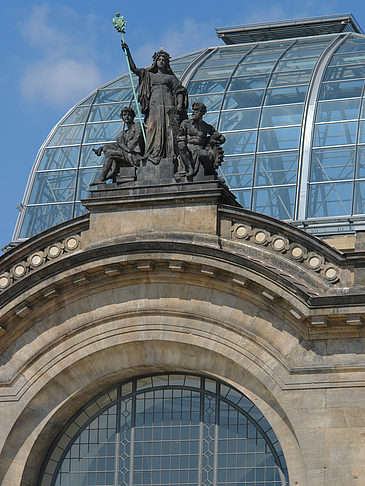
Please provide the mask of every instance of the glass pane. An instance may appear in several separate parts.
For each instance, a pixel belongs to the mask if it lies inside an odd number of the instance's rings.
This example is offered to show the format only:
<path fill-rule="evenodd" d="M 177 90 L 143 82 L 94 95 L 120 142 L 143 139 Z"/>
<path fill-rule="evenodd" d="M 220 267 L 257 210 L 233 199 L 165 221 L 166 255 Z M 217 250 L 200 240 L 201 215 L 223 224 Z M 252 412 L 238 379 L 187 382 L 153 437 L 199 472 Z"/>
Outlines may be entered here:
<path fill-rule="evenodd" d="M 190 110 L 192 105 L 195 102 L 200 102 L 205 104 L 207 108 L 208 111 L 212 111 L 219 110 L 221 107 L 223 96 L 223 94 L 217 94 L 213 95 L 193 95 L 189 96 L 189 100 Z"/>
<path fill-rule="evenodd" d="M 205 68 L 198 68 L 197 72 L 193 75 L 192 80 L 201 80 L 217 78 L 228 77 L 231 73 L 233 69 L 232 65 L 227 67 L 223 66 L 221 67 L 214 67 L 203 69 Z"/>
<path fill-rule="evenodd" d="M 221 167 L 221 172 L 223 176 L 229 187 L 233 189 L 240 188 L 247 188 L 252 186 L 252 182 L 254 163 L 254 155 L 244 156 L 225 157 L 224 162 Z"/>
<path fill-rule="evenodd" d="M 313 146 L 319 147 L 326 146 L 339 145 L 350 144 L 354 144 L 356 140 L 357 128 L 357 122 L 339 122 L 336 123 L 316 125 L 314 135 L 314 142 Z"/>
<path fill-rule="evenodd" d="M 349 38 L 337 49 L 336 54 L 344 52 L 348 52 L 365 51 L 365 42 L 361 39 L 353 39 Z"/>
<path fill-rule="evenodd" d="M 296 183 L 298 160 L 298 155 L 296 151 L 292 153 L 288 153 L 264 155 L 257 155 L 255 177 L 255 186 L 261 186 L 280 185 Z"/>
<path fill-rule="evenodd" d="M 310 186 L 309 194 L 308 217 L 327 217 L 343 215 L 349 215 L 351 214 L 353 182 L 346 182 L 342 183 L 317 184 Z"/>
<path fill-rule="evenodd" d="M 312 74 L 312 70 L 304 70 L 306 71 L 292 72 L 287 72 L 277 73 L 273 74 L 270 82 L 270 86 L 282 86 L 300 84 L 304 84 L 308 83 L 310 79 Z"/>
<path fill-rule="evenodd" d="M 233 91 L 250 89 L 265 88 L 268 80 L 268 75 L 262 75 L 260 76 L 240 77 L 236 77 L 232 78 L 228 86 L 227 91 Z"/>
<path fill-rule="evenodd" d="M 267 151 L 277 151 L 281 150 L 297 148 L 299 144 L 300 132 L 301 131 L 300 127 L 286 127 L 284 128 L 270 129 L 260 130 L 259 135 L 258 147 L 258 151 L 262 152 Z"/>
<path fill-rule="evenodd" d="M 89 122 L 100 121 L 120 120 L 120 113 L 123 108 L 129 106 L 129 103 L 114 103 L 116 104 L 93 105 L 90 114 L 89 118 Z M 136 110 L 135 111 L 137 114 Z"/>
<path fill-rule="evenodd" d="M 317 117 L 316 121 L 321 122 L 341 120 L 352 119 L 357 119 L 359 116 L 360 102 L 360 98 L 357 99 L 339 100 L 318 103 L 317 113 Z"/>
<path fill-rule="evenodd" d="M 310 179 L 313 182 L 319 182 L 333 180 L 353 179 L 354 172 L 355 148 L 350 148 L 342 149 L 323 150 L 312 150 L 311 174 Z"/>
<path fill-rule="evenodd" d="M 224 92 L 227 82 L 227 77 L 222 79 L 211 80 L 193 81 L 189 82 L 188 89 L 188 93 L 192 95 L 195 94 L 200 94 L 220 92 Z"/>
<path fill-rule="evenodd" d="M 221 57 L 213 57 L 211 56 L 207 59 L 206 59 L 202 65 L 203 68 L 213 67 L 217 67 L 230 66 L 232 70 L 237 63 L 242 57 L 242 54 L 239 53 L 237 56 L 219 58 Z"/>
<path fill-rule="evenodd" d="M 365 182 L 363 181 L 358 181 L 360 182 L 355 182 L 354 203 L 354 214 L 364 214 L 365 212 Z"/>
<path fill-rule="evenodd" d="M 123 121 L 118 121 L 120 122 L 103 123 L 87 124 L 85 132 L 84 142 L 86 143 L 90 142 L 105 141 L 112 141 L 116 140 L 120 133 L 123 127 Z"/>
<path fill-rule="evenodd" d="M 346 98 L 357 97 L 361 96 L 364 82 L 361 80 L 354 81 L 332 82 L 324 84 L 322 86 L 320 94 L 320 100 L 325 100 Z"/>
<path fill-rule="evenodd" d="M 287 187 L 283 187 L 259 189 L 255 189 L 253 192 L 253 205 L 252 210 L 282 220 L 293 218 L 294 208 L 294 203 L 296 188 L 295 186 L 291 186 Z"/>
<path fill-rule="evenodd" d="M 86 121 L 88 113 L 90 109 L 90 107 L 85 107 L 81 106 L 74 109 L 72 113 L 64 120 L 63 119 L 62 124 L 81 123 Z"/>
<path fill-rule="evenodd" d="M 93 94 L 89 96 L 81 103 L 80 102 L 80 106 L 86 105 L 90 105 L 92 103 L 95 96 L 95 91 Z"/>
<path fill-rule="evenodd" d="M 258 109 L 251 109 L 247 110 L 237 110 L 233 111 L 221 112 L 221 116 L 219 128 L 221 131 L 236 130 L 252 129 L 257 127 L 260 110 Z"/>
<path fill-rule="evenodd" d="M 209 59 L 223 59 L 232 57 L 237 58 L 243 57 L 251 48 L 250 46 L 244 46 L 240 45 L 242 46 L 238 46 L 222 47 L 217 50 L 219 51 L 217 51 L 210 56 Z"/>
<path fill-rule="evenodd" d="M 284 125 L 289 125 L 300 124 L 302 121 L 303 110 L 304 104 L 296 104 L 294 105 L 282 106 L 264 107 L 262 111 L 262 115 L 261 124 L 262 127 L 270 127 Z"/>
<path fill-rule="evenodd" d="M 73 204 L 56 204 L 58 205 L 35 206 L 28 206 L 26 210 L 25 218 L 23 222 L 21 231 L 19 237 L 22 238 L 28 238 L 62 222 L 72 218 L 72 214 Z"/>
<path fill-rule="evenodd" d="M 204 121 L 209 124 L 213 126 L 215 128 L 217 128 L 218 122 L 219 112 L 209 112 L 204 115 Z"/>
<path fill-rule="evenodd" d="M 74 212 L 74 216 L 75 218 L 85 214 L 89 212 L 81 203 L 77 202 L 75 204 Z"/>
<path fill-rule="evenodd" d="M 317 57 L 313 58 L 309 58 L 292 60 L 287 60 L 279 61 L 275 71 L 277 72 L 280 71 L 290 71 L 308 69 L 313 69 L 317 61 Z"/>
<path fill-rule="evenodd" d="M 302 59 L 308 57 L 312 57 L 316 56 L 317 57 L 323 52 L 324 46 L 301 48 L 299 48 L 295 46 L 291 47 L 288 52 L 286 52 L 282 59 L 291 59 L 295 58 Z"/>
<path fill-rule="evenodd" d="M 79 152 L 79 147 L 62 147 L 64 148 L 45 149 L 42 155 L 38 170 L 62 169 L 73 168 L 77 167 Z"/>
<path fill-rule="evenodd" d="M 250 64 L 246 64 L 245 59 L 238 67 L 235 73 L 236 76 L 241 75 L 247 75 L 265 73 L 270 73 L 274 67 L 275 66 L 275 62 L 274 61 L 270 62 L 254 63 Z"/>
<path fill-rule="evenodd" d="M 55 133 L 47 144 L 48 146 L 67 145 L 80 143 L 82 135 L 84 129 L 84 125 L 73 125 L 75 126 L 58 127 Z"/>
<path fill-rule="evenodd" d="M 365 121 L 360 121 L 360 130 L 359 139 L 359 143 L 365 143 Z"/>
<path fill-rule="evenodd" d="M 92 181 L 96 180 L 101 170 L 100 168 L 98 169 L 83 169 L 79 170 L 78 176 L 77 187 L 76 200 L 80 200 L 86 198 L 88 195 L 89 190 L 89 186 Z"/>
<path fill-rule="evenodd" d="M 365 178 L 365 146 L 358 146 L 357 162 L 356 177 L 359 178 Z"/>
<path fill-rule="evenodd" d="M 330 63 L 330 65 L 334 65 L 355 64 L 360 64 L 365 62 L 365 52 L 357 52 L 353 53 L 346 53 L 334 55 Z"/>
<path fill-rule="evenodd" d="M 344 66 L 342 67 L 333 67 L 327 69 L 324 77 L 324 81 L 335 81 L 344 79 L 365 78 L 365 66 Z"/>
<path fill-rule="evenodd" d="M 251 189 L 247 190 L 237 190 L 233 191 L 234 195 L 236 196 L 237 200 L 241 205 L 243 208 L 247 209 L 251 209 L 251 205 L 252 191 Z"/>
<path fill-rule="evenodd" d="M 120 88 L 118 89 L 110 89 L 100 90 L 97 94 L 94 103 L 107 103 L 114 102 L 129 101 L 133 99 L 133 93 L 132 88 Z"/>
<path fill-rule="evenodd" d="M 124 75 L 120 78 L 119 78 L 104 86 L 104 88 L 129 88 L 131 87 L 131 83 L 129 73 L 128 75 Z M 132 77 L 135 87 L 138 85 L 138 77 L 133 74 L 132 73 Z"/>
<path fill-rule="evenodd" d="M 103 154 L 99 157 L 94 153 L 92 149 L 100 146 L 100 144 L 94 144 L 96 145 L 92 145 L 82 146 L 81 151 L 80 163 L 80 167 L 101 166 L 103 165 L 104 158 L 104 154 Z"/>
<path fill-rule="evenodd" d="M 292 87 L 282 88 L 268 89 L 266 94 L 265 105 L 273 105 L 284 104 L 299 103 L 304 102 L 307 90 L 307 86 L 294 86 Z"/>
<path fill-rule="evenodd" d="M 257 131 L 248 131 L 246 132 L 225 133 L 226 141 L 224 145 L 224 150 L 225 154 L 241 154 L 253 152 L 255 151 L 256 145 Z"/>
<path fill-rule="evenodd" d="M 228 109 L 247 108 L 252 107 L 261 106 L 264 93 L 264 90 L 251 90 L 253 91 L 232 92 L 226 94 L 223 106 L 223 109 Z"/>
<path fill-rule="evenodd" d="M 29 203 L 33 204 L 61 202 L 68 202 L 74 200 L 74 192 L 76 181 L 76 170 L 66 170 L 64 171 L 54 171 L 37 173 L 35 179 L 30 198 Z"/>
<path fill-rule="evenodd" d="M 258 51 L 260 50 L 255 50 L 248 56 L 244 59 L 244 63 L 265 62 L 270 61 L 277 60 L 283 52 L 283 49 L 265 49 L 267 50 Z"/>

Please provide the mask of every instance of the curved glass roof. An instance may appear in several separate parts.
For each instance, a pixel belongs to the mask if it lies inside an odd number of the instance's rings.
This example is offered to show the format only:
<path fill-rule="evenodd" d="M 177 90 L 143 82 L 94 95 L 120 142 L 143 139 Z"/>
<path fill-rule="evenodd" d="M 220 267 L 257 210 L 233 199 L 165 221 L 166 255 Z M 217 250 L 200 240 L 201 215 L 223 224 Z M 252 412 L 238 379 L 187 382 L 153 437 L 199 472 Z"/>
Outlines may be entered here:
<path fill-rule="evenodd" d="M 203 101 L 208 109 L 205 119 L 226 135 L 225 160 L 221 168 L 222 174 L 243 207 L 293 223 L 320 234 L 364 228 L 365 200 L 365 109 L 364 92 L 365 70 L 365 36 L 357 33 L 342 33 L 209 48 L 174 60 L 171 64 L 175 73 L 188 88 L 190 102 Z M 91 151 L 104 142 L 115 140 L 122 128 L 122 123 L 118 116 L 121 108 L 133 102 L 129 76 L 123 76 L 96 90 L 72 109 L 51 132 L 40 150 L 31 173 L 14 236 L 15 240 L 26 238 L 63 221 L 79 215 L 85 211 L 80 202 L 87 194 L 89 184 L 96 176 L 104 160 Z"/>

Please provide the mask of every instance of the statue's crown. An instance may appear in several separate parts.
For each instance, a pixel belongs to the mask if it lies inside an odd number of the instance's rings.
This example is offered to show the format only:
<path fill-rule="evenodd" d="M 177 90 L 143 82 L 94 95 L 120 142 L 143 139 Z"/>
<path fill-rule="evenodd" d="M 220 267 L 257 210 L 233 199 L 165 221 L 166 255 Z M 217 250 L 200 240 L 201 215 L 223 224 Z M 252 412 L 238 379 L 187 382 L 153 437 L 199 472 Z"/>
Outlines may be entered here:
<path fill-rule="evenodd" d="M 160 50 L 154 53 L 152 57 L 154 61 L 159 57 L 162 56 L 167 60 L 171 59 L 169 53 L 165 51 L 161 48 Z"/>

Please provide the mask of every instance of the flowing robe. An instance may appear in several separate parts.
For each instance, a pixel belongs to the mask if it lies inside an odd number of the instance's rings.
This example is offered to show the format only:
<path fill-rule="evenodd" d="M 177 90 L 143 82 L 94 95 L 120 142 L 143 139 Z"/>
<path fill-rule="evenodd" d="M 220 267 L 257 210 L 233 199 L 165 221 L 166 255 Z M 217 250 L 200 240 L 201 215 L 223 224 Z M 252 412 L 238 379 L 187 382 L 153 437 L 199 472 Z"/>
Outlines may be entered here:
<path fill-rule="evenodd" d="M 146 140 L 145 157 L 155 163 L 159 163 L 161 158 L 177 156 L 176 139 L 180 114 L 178 114 L 176 109 L 177 103 L 177 97 L 181 94 L 183 98 L 183 110 L 186 114 L 187 106 L 187 93 L 186 88 L 182 86 L 179 80 L 174 74 L 154 73 L 146 69 L 139 69 L 139 101 L 141 105 L 142 112 L 145 116 L 146 130 Z"/>

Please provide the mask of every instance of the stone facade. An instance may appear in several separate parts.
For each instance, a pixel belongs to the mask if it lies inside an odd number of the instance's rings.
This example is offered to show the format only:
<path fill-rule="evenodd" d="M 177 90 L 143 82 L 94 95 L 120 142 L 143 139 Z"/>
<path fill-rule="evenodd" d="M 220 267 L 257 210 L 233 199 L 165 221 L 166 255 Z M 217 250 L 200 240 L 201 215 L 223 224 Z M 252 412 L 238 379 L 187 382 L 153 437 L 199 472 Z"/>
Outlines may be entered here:
<path fill-rule="evenodd" d="M 36 486 L 41 465 L 49 448 L 64 425 L 82 405 L 102 390 L 129 377 L 161 371 L 188 371 L 219 378 L 246 394 L 261 410 L 274 429 L 285 454 L 291 486 L 345 486 L 365 484 L 365 360 L 363 319 L 365 312 L 365 254 L 362 248 L 363 234 L 356 235 L 355 251 L 341 252 L 329 244 L 287 224 L 240 208 L 222 184 L 211 181 L 206 183 L 177 185 L 170 190 L 156 186 L 148 191 L 120 189 L 107 193 L 97 190 L 85 203 L 91 214 L 62 224 L 28 240 L 3 256 L 0 263 L 0 461 L 0 481 L 3 486 Z"/>

